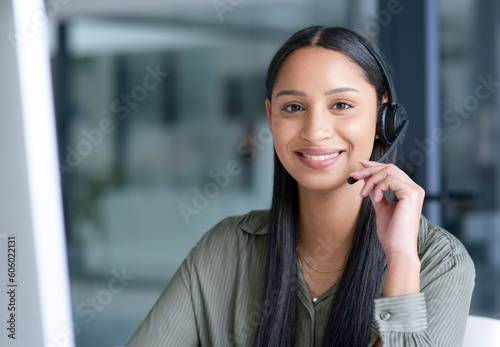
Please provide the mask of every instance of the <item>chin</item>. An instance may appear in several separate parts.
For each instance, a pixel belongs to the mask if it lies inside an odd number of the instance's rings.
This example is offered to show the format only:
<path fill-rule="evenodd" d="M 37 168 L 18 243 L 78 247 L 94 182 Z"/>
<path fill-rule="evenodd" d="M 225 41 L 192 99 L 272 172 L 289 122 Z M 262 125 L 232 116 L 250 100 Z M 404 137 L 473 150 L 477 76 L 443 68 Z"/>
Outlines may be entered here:
<path fill-rule="evenodd" d="M 332 192 L 344 186 L 351 186 L 347 182 L 347 178 L 345 179 L 338 178 L 334 178 L 330 177 L 310 179 L 297 180 L 299 186 L 306 190 L 310 191 L 327 193 Z"/>

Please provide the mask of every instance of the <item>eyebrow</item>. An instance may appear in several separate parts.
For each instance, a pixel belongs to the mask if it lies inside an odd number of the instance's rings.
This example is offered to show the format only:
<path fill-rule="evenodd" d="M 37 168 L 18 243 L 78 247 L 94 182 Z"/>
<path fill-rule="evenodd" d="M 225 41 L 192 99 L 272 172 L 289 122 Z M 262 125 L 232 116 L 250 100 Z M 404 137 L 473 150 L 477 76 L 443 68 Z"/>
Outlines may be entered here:
<path fill-rule="evenodd" d="M 325 96 L 344 92 L 359 92 L 357 89 L 349 87 L 341 87 L 339 88 L 331 89 L 324 94 Z M 296 90 L 282 90 L 276 94 L 276 98 L 282 95 L 305 96 L 307 95 L 304 92 Z"/>
<path fill-rule="evenodd" d="M 304 92 L 295 90 L 282 90 L 276 94 L 276 97 L 278 97 L 282 95 L 286 95 L 301 96 L 306 96 L 306 94 Z"/>
<path fill-rule="evenodd" d="M 339 93 L 346 92 L 355 92 L 359 93 L 359 90 L 355 89 L 356 88 L 346 87 L 340 87 L 342 88 L 338 88 L 330 90 L 325 93 L 325 97 L 327 95 Z"/>

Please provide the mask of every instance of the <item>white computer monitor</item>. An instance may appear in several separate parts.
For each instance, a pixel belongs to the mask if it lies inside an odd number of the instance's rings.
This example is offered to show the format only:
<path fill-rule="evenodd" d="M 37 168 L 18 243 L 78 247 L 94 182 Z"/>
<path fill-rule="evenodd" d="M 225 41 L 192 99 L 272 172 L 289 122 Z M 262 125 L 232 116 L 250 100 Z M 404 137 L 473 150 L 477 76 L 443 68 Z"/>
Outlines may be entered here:
<path fill-rule="evenodd" d="M 57 147 L 51 81 L 47 26 L 43 0 L 1 0 L 0 6 L 0 232 L 0 346 L 61 347 L 74 347 L 69 289 L 69 283 L 59 177 L 57 169 Z"/>

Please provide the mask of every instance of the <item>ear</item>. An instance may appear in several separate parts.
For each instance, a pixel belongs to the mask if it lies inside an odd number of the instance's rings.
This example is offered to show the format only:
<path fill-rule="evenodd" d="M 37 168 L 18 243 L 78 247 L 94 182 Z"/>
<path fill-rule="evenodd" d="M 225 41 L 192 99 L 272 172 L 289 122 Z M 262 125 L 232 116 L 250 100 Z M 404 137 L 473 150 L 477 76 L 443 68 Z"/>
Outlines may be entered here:
<path fill-rule="evenodd" d="M 271 103 L 269 99 L 266 99 L 265 103 L 267 115 L 268 117 L 270 129 L 272 130 L 272 118 Z"/>
<path fill-rule="evenodd" d="M 385 92 L 384 93 L 382 97 L 382 104 L 387 103 L 389 102 L 388 95 L 387 91 Z"/>

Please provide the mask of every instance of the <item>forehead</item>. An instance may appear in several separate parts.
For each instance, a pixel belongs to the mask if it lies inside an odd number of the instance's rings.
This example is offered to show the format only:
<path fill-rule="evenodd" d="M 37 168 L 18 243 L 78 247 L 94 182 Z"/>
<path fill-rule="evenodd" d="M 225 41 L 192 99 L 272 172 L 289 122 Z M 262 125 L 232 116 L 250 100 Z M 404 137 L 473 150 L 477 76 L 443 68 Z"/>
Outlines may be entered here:
<path fill-rule="evenodd" d="M 354 87 L 373 88 L 366 79 L 363 69 L 356 63 L 343 53 L 319 47 L 308 47 L 298 49 L 288 56 L 281 67 L 278 74 L 273 93 L 281 86 L 287 85 L 288 88 L 296 88 L 301 89 L 314 87 L 319 88 Z"/>

